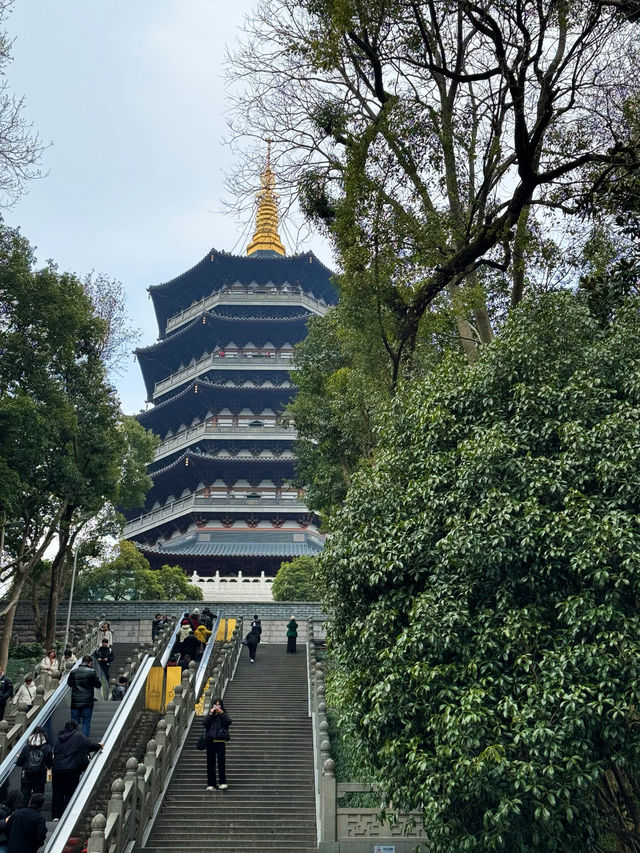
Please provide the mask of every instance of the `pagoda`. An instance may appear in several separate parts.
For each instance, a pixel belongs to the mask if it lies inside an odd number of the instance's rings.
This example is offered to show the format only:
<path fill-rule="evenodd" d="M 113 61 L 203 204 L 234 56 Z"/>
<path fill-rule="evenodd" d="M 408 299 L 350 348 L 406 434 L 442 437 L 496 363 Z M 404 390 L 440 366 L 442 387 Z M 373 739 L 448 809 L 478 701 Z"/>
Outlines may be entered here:
<path fill-rule="evenodd" d="M 268 153 L 258 198 L 255 232 L 244 257 L 214 250 L 188 271 L 170 281 L 149 287 L 160 334 L 155 344 L 135 350 L 147 391 L 148 409 L 135 417 L 161 438 L 149 471 L 153 483 L 143 507 L 128 514 L 123 537 L 135 541 L 152 566 L 177 565 L 200 577 L 273 577 L 283 561 L 302 555 L 316 555 L 324 545 L 315 517 L 306 507 L 302 492 L 293 486 L 296 432 L 282 421 L 282 413 L 295 392 L 290 376 L 294 346 L 306 336 L 309 317 L 323 315 L 337 299 L 330 272 L 311 252 L 288 257 L 280 238 L 275 180 Z"/>

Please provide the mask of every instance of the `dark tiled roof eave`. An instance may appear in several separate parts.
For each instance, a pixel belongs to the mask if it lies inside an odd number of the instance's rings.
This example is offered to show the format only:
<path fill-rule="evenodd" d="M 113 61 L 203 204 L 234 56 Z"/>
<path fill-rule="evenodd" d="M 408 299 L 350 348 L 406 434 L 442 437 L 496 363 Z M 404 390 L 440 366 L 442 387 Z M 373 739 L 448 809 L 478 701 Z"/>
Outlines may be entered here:
<path fill-rule="evenodd" d="M 288 257 L 277 256 L 242 256 L 211 250 L 203 259 L 187 271 L 165 283 L 150 286 L 148 290 L 153 302 L 160 333 L 164 330 L 168 318 L 227 284 L 240 283 L 287 283 L 300 286 L 304 291 L 335 305 L 337 301 L 337 292 L 331 281 L 332 272 L 310 252 Z"/>
<path fill-rule="evenodd" d="M 179 549 L 174 550 L 169 546 L 160 547 L 139 545 L 140 552 L 177 558 L 184 557 L 243 556 L 272 556 L 291 557 L 307 555 L 314 556 L 321 552 L 321 547 L 315 547 L 311 542 L 289 543 L 271 543 L 267 542 L 241 543 L 213 542 L 199 542 L 181 546 Z"/>

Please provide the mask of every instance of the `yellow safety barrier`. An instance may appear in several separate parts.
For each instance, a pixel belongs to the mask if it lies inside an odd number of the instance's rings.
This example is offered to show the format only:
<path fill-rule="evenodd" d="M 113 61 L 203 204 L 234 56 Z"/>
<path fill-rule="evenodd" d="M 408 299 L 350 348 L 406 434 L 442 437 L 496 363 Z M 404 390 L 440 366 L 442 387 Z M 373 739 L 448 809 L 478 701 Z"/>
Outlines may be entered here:
<path fill-rule="evenodd" d="M 164 671 L 162 667 L 158 666 L 152 668 L 147 676 L 145 704 L 148 710 L 162 711 L 163 686 L 164 678 Z"/>
<path fill-rule="evenodd" d="M 167 666 L 166 671 L 165 702 L 165 707 L 174 700 L 175 688 L 181 681 L 182 671 L 180 666 Z"/>
<path fill-rule="evenodd" d="M 236 618 L 228 618 L 226 619 L 221 619 L 216 637 L 216 641 L 226 641 L 231 639 L 236 625 Z"/>

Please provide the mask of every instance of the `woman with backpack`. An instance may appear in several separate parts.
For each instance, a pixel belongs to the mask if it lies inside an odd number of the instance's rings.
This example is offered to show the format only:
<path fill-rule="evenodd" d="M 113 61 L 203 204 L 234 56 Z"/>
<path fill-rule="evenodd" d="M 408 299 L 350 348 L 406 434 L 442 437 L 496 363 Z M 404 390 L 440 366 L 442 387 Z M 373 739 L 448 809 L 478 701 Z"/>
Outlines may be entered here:
<path fill-rule="evenodd" d="M 226 742 L 230 739 L 228 729 L 232 722 L 226 712 L 221 698 L 215 698 L 209 712 L 203 721 L 207 762 L 207 791 L 212 791 L 216 789 L 227 789 L 226 774 Z M 216 784 L 216 762 L 220 785 Z"/>
<path fill-rule="evenodd" d="M 28 739 L 15 764 L 22 768 L 21 783 L 21 792 L 25 803 L 29 802 L 32 793 L 44 793 L 47 771 L 53 766 L 52 748 L 47 739 L 44 729 L 38 725 Z"/>

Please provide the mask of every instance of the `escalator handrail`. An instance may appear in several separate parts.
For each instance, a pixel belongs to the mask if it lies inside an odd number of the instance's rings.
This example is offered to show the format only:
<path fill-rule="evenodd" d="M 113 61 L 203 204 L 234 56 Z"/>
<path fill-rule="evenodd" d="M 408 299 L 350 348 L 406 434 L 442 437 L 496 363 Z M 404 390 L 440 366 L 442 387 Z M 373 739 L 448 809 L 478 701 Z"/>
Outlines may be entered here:
<path fill-rule="evenodd" d="M 79 665 L 81 661 L 77 661 L 71 669 L 64 672 L 61 676 L 59 684 L 46 702 L 19 738 L 14 746 L 0 765 L 0 788 L 3 786 L 15 766 L 16 761 L 33 730 L 38 726 L 44 726 L 71 689 L 67 683 L 69 673 Z"/>
<path fill-rule="evenodd" d="M 77 788 L 68 804 L 62 817 L 55 827 L 45 846 L 45 853 L 62 853 L 78 821 L 87 807 L 88 801 L 93 794 L 102 771 L 116 749 L 120 746 L 131 712 L 134 708 L 141 692 L 146 689 L 147 676 L 156 662 L 155 658 L 145 654 L 114 716 L 102 737 L 103 749 L 94 755 Z"/>
<path fill-rule="evenodd" d="M 179 617 L 170 636 L 167 642 L 164 650 L 160 658 L 160 665 L 165 668 L 171 656 L 172 651 L 179 634 L 181 626 L 181 621 Z"/>
<path fill-rule="evenodd" d="M 196 702 L 198 701 L 205 679 L 206 673 L 210 658 L 212 654 L 222 617 L 222 611 L 218 610 L 212 632 L 211 636 L 205 647 L 205 650 L 197 668 L 194 686 Z"/>

